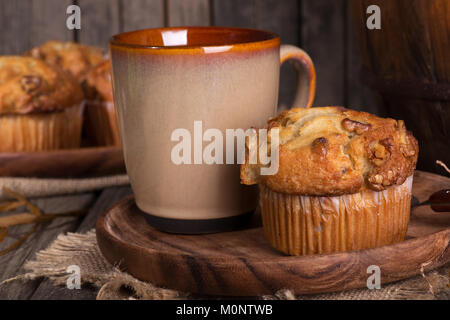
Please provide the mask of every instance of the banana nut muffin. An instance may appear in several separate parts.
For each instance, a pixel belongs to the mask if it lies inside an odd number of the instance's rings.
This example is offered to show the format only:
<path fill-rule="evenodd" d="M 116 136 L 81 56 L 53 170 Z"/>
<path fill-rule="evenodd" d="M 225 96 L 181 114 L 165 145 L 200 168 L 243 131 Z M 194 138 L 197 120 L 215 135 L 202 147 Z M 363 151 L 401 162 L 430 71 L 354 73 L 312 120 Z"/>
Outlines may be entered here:
<path fill-rule="evenodd" d="M 80 147 L 83 106 L 83 92 L 77 80 L 70 75 L 58 69 L 53 68 L 41 60 L 30 57 L 12 56 L 0 56 L 0 152 L 37 151 Z"/>
<path fill-rule="evenodd" d="M 106 60 L 105 55 L 102 49 L 97 47 L 78 44 L 73 42 L 49 41 L 40 46 L 36 47 L 25 53 L 27 55 L 43 60 L 52 66 L 58 67 L 69 72 L 78 79 L 80 83 L 85 80 L 86 75 L 89 70 Z"/>
<path fill-rule="evenodd" d="M 406 234 L 409 218 L 412 178 L 418 155 L 418 145 L 416 139 L 406 129 L 403 120 L 385 119 L 368 113 L 354 111 L 340 107 L 318 107 L 307 109 L 297 108 L 285 111 L 268 121 L 269 139 L 273 128 L 279 128 L 279 168 L 275 175 L 259 175 L 261 165 L 245 163 L 241 166 L 241 182 L 248 185 L 260 184 L 260 200 L 265 235 L 275 248 L 291 255 L 327 253 L 369 248 L 402 241 Z"/>

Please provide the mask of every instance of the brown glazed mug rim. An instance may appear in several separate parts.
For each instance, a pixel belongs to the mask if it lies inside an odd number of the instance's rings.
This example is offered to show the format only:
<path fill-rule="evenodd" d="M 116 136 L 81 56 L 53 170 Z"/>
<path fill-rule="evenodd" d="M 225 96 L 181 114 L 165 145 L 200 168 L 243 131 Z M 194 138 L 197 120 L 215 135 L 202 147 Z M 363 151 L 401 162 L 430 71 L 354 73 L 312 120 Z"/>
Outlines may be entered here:
<path fill-rule="evenodd" d="M 129 50 L 137 49 L 142 50 L 164 51 L 168 53 L 183 52 L 191 50 L 199 51 L 203 51 L 203 48 L 228 48 L 223 51 L 246 51 L 258 49 L 270 48 L 279 46 L 281 41 L 279 35 L 273 32 L 259 29 L 228 27 L 208 26 L 204 27 L 198 26 L 182 26 L 178 27 L 170 27 L 143 29 L 126 32 L 114 35 L 110 38 L 109 43 L 111 48 Z M 140 35 L 162 34 L 162 32 L 179 31 L 186 30 L 197 37 L 195 44 L 171 45 L 167 45 L 154 43 L 150 43 L 149 36 L 144 41 L 138 37 Z M 220 41 L 220 36 L 228 35 L 225 40 Z M 242 37 L 233 42 L 233 36 L 237 37 L 238 35 Z M 198 42 L 203 40 L 203 43 Z M 149 42 L 144 44 L 145 41 Z"/>

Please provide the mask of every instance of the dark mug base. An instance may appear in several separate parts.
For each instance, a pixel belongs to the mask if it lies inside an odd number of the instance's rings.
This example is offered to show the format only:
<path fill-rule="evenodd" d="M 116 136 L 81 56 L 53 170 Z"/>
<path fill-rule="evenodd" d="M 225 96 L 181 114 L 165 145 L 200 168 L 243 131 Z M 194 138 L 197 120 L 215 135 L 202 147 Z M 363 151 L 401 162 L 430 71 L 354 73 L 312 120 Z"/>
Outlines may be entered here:
<path fill-rule="evenodd" d="M 148 214 L 138 209 L 145 218 L 149 225 L 161 231 L 176 234 L 203 234 L 224 232 L 240 230 L 248 227 L 252 221 L 254 210 L 236 216 L 214 219 L 193 220 L 185 219 L 177 219 L 163 218 Z"/>

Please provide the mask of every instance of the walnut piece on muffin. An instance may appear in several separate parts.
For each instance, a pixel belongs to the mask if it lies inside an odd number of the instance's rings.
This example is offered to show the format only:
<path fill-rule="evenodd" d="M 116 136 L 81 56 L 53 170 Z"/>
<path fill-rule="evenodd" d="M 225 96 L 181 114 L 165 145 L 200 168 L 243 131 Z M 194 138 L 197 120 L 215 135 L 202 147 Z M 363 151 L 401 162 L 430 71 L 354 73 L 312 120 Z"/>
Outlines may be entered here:
<path fill-rule="evenodd" d="M 78 147 L 80 142 L 83 104 L 83 92 L 77 80 L 69 74 L 57 68 L 53 68 L 41 60 L 32 57 L 10 56 L 0 56 L 0 137 L 0 151 L 37 151 L 54 149 Z"/>
<path fill-rule="evenodd" d="M 241 167 L 241 182 L 249 185 L 261 182 L 271 189 L 278 192 L 316 196 L 333 196 L 358 192 L 364 188 L 379 191 L 389 186 L 402 184 L 413 172 L 418 158 L 418 142 L 406 128 L 402 120 L 386 119 L 364 112 L 359 112 L 340 107 L 305 108 L 299 108 L 284 111 L 268 121 L 269 135 L 272 128 L 280 129 L 279 170 L 275 175 L 259 176 L 259 165 L 244 163 Z"/>
<path fill-rule="evenodd" d="M 87 73 L 91 68 L 105 61 L 106 59 L 104 51 L 100 48 L 92 46 L 83 45 L 72 42 L 48 41 L 40 46 L 36 47 L 25 53 L 25 55 L 31 56 L 45 61 L 52 66 L 58 67 L 69 72 L 77 78 L 81 82 L 84 80 Z"/>

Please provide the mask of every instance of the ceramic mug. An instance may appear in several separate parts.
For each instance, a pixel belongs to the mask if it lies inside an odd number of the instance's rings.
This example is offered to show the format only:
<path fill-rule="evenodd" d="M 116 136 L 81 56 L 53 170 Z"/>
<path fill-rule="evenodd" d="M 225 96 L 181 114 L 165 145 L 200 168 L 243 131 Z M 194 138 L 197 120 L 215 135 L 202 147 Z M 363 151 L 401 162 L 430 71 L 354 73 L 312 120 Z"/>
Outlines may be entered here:
<path fill-rule="evenodd" d="M 280 37 L 272 32 L 249 29 L 221 27 L 178 27 L 133 31 L 113 36 L 110 41 L 110 52 L 112 64 L 114 96 L 126 166 L 137 206 L 144 214 L 150 224 L 164 231 L 182 233 L 202 233 L 229 230 L 240 226 L 257 207 L 257 192 L 256 188 L 240 185 L 239 164 L 208 164 L 197 158 L 195 148 L 204 148 L 208 143 L 201 136 L 209 128 L 220 130 L 225 138 L 225 129 L 263 127 L 268 119 L 276 113 L 278 96 L 280 64 L 290 59 L 296 68 L 298 76 L 296 97 L 293 106 L 298 107 L 311 107 L 315 92 L 315 73 L 312 61 L 304 51 L 291 45 L 280 45 Z M 181 129 L 190 134 L 191 162 L 177 163 L 173 161 L 173 149 L 177 143 L 173 138 L 174 132 Z"/>

